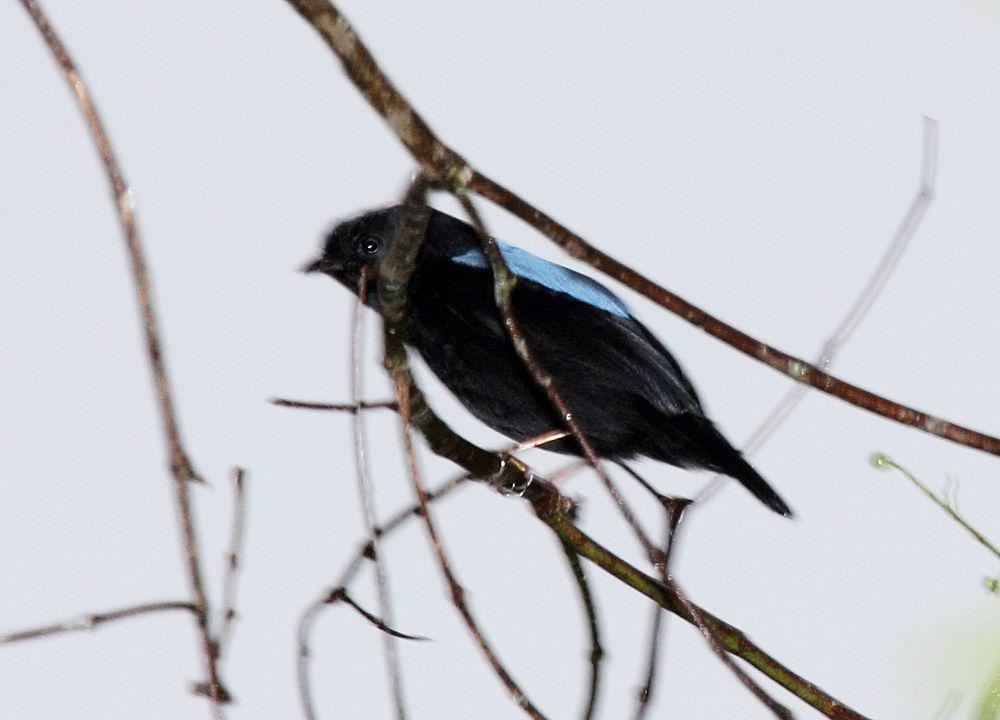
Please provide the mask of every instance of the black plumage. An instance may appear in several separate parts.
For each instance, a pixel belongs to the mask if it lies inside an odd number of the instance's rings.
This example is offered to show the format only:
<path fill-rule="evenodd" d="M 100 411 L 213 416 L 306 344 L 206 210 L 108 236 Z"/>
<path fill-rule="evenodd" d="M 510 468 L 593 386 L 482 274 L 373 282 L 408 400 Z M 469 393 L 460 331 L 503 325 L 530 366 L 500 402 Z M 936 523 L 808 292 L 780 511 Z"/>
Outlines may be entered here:
<path fill-rule="evenodd" d="M 772 510 L 790 516 L 789 507 L 728 442 L 705 415 L 694 388 L 672 356 L 611 291 L 592 279 L 514 247 L 499 245 L 517 281 L 510 299 L 528 344 L 565 399 L 600 457 L 618 461 L 641 455 L 682 467 L 715 471 L 735 478 Z M 524 440 L 564 426 L 559 416 L 523 366 L 510 343 L 495 303 L 492 274 L 473 227 L 455 218 L 432 209 L 425 236 L 408 289 L 407 344 L 416 349 L 445 386 L 482 422 L 514 440 Z M 400 206 L 373 211 L 338 224 L 328 236 L 322 256 L 306 269 L 328 274 L 356 293 L 362 267 L 373 268 L 391 241 Z M 581 455 L 580 445 L 571 436 L 544 446 L 546 450 Z M 367 294 L 369 305 L 379 310 L 373 270 Z"/>

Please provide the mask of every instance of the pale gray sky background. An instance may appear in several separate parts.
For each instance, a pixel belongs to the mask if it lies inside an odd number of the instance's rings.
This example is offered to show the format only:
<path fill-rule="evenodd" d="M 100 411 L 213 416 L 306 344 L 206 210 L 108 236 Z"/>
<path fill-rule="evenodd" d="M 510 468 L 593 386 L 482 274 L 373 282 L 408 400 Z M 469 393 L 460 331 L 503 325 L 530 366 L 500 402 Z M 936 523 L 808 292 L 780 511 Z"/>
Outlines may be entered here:
<path fill-rule="evenodd" d="M 812 356 L 855 297 L 917 189 L 923 114 L 941 122 L 939 196 L 885 295 L 840 358 L 836 373 L 865 387 L 985 431 L 999 432 L 1000 282 L 1000 3 L 980 2 L 557 3 L 345 2 L 343 8 L 389 73 L 437 131 L 476 164 L 612 254 L 729 322 L 790 352 Z M 240 620 L 223 672 L 237 699 L 231 718 L 297 718 L 293 632 L 298 613 L 341 569 L 361 536 L 348 419 L 271 407 L 272 395 L 343 401 L 349 396 L 349 294 L 329 281 L 297 274 L 331 220 L 395 199 L 413 163 L 348 82 L 328 50 L 284 2 L 50 2 L 45 5 L 90 82 L 135 191 L 186 442 L 211 486 L 194 490 L 213 598 L 217 600 L 229 514 L 228 468 L 240 463 L 250 471 L 249 535 L 239 599 Z M 5 2 L 0 14 L 0 632 L 118 606 L 186 594 L 173 503 L 122 243 L 102 173 L 67 90 L 18 2 Z M 885 422 L 827 397 L 812 394 L 754 462 L 799 513 L 783 521 L 731 487 L 688 522 L 674 569 L 692 599 L 737 625 L 782 661 L 871 717 L 931 719 L 950 692 L 962 698 L 953 718 L 969 718 L 1000 658 L 1000 601 L 981 586 L 997 564 L 902 478 L 871 469 L 870 452 L 885 450 L 939 489 L 947 474 L 959 479 L 959 504 L 977 525 L 999 537 L 1000 460 Z M 584 624 L 573 586 L 553 539 L 521 503 L 472 486 L 439 507 L 438 516 L 474 608 L 529 695 L 554 718 L 577 717 L 586 676 Z M 184 691 L 201 670 L 190 618 L 164 614 L 0 651 L 0 718 L 207 718 L 208 705 Z M 414 718 L 519 718 L 456 618 L 417 524 L 386 544 L 399 628 L 435 641 L 401 646 L 406 693 Z M 788 381 L 624 290 L 623 297 L 681 359 L 721 427 L 740 443 L 788 386 Z M 323 717 L 389 717 L 377 632 L 349 611 L 336 607 L 316 626 L 313 681 Z M 768 718 L 769 714 L 719 665 L 696 632 L 671 618 L 655 718 Z M 601 717 L 627 717 L 644 660 L 648 604 L 594 572 L 608 655 Z M 393 416 L 382 413 L 369 422 L 378 506 L 385 514 L 410 500 Z M 573 479 L 587 530 L 631 559 L 639 554 L 595 479 Z M 497 236 L 558 260 L 559 252 L 518 221 L 487 207 L 487 219 Z M 477 441 L 498 442 L 428 381 L 434 405 Z M 695 492 L 701 479 L 666 466 L 646 465 L 646 474 L 677 492 Z M 370 322 L 369 394 L 386 395 Z M 423 453 L 428 478 L 445 478 L 453 468 Z M 819 716 L 775 689 L 802 718 Z M 373 607 L 368 575 L 356 593 Z"/>

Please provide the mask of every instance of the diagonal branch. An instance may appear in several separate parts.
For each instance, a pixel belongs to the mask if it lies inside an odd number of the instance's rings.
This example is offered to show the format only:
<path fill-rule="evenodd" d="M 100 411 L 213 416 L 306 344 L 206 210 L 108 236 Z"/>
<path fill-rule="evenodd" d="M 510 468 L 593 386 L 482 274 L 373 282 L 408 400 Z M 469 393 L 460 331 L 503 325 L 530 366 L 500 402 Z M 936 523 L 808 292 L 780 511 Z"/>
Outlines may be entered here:
<path fill-rule="evenodd" d="M 380 305 L 383 313 L 383 333 L 385 349 L 385 365 L 395 385 L 408 471 L 421 511 L 421 515 L 439 565 L 450 591 L 452 601 L 484 657 L 519 707 L 533 720 L 546 720 L 544 716 L 530 700 L 499 658 L 479 626 L 465 598 L 465 590 L 456 578 L 427 503 L 427 494 L 416 458 L 412 429 L 429 411 L 411 376 L 403 340 L 405 336 L 407 287 L 426 228 L 431 209 L 425 203 L 426 185 L 421 174 L 413 183 L 405 203 L 406 209 L 396 227 L 391 249 L 379 266 L 378 288 Z M 525 485 L 530 485 L 530 480 L 526 478 Z"/>
<path fill-rule="evenodd" d="M 366 610 L 351 597 L 344 588 L 340 588 L 334 593 L 327 597 L 326 604 L 333 604 L 337 602 L 343 602 L 353 609 L 371 624 L 385 634 L 395 638 L 416 641 L 424 641 L 430 639 L 423 636 L 411 635 L 404 633 L 393 628 L 389 625 L 381 618 Z"/>
<path fill-rule="evenodd" d="M 180 601 L 165 601 L 138 605 L 99 613 L 87 614 L 68 620 L 47 625 L 0 635 L 0 645 L 9 644 L 54 635 L 80 631 L 90 631 L 101 625 L 114 621 L 142 615 L 174 610 L 184 610 L 197 614 L 197 607 L 190 602 Z"/>
<path fill-rule="evenodd" d="M 928 210 L 935 193 L 937 158 L 937 122 L 925 116 L 923 120 L 923 157 L 919 187 L 906 214 L 872 275 L 840 323 L 824 343 L 814 364 L 825 370 L 830 367 L 835 357 L 873 306 L 895 269 Z M 793 411 L 808 391 L 808 385 L 796 384 L 790 388 L 743 445 L 741 451 L 749 457 L 762 447 Z M 716 474 L 695 497 L 695 508 L 700 507 L 728 482 L 728 477 Z"/>
<path fill-rule="evenodd" d="M 449 187 L 466 188 L 497 204 L 544 234 L 574 257 L 584 261 L 736 349 L 797 381 L 873 413 L 957 443 L 1000 456 L 1000 438 L 976 431 L 904 405 L 829 375 L 811 363 L 762 342 L 722 321 L 604 253 L 516 194 L 471 167 L 462 156 L 442 142 L 385 75 L 343 14 L 327 0 L 285 0 L 313 26 L 339 58 L 348 76 L 376 111 L 380 114 L 431 180 Z"/>
<path fill-rule="evenodd" d="M 539 390 L 545 394 L 548 400 L 580 447 L 586 459 L 606 488 L 635 535 L 652 564 L 665 564 L 660 549 L 655 546 L 605 469 L 590 440 L 582 430 L 576 415 L 566 401 L 550 375 L 539 363 L 526 338 L 513 309 L 512 294 L 516 281 L 494 240 L 490 236 L 478 212 L 466 193 L 456 192 L 456 196 L 468 216 L 478 235 L 481 246 L 489 261 L 494 277 L 494 291 L 496 303 L 511 344 L 523 365 Z"/>

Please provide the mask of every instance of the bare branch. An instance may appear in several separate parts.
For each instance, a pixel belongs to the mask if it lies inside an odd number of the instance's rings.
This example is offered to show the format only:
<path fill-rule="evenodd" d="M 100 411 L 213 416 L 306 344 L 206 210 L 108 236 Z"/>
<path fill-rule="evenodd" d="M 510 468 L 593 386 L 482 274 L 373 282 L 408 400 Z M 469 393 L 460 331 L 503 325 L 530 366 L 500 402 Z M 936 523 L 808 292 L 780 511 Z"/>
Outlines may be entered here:
<path fill-rule="evenodd" d="M 182 601 L 161 601 L 163 602 L 148 603 L 100 613 L 82 615 L 72 619 L 26 630 L 0 635 L 0 646 L 64 633 L 83 631 L 91 631 L 101 625 L 118 620 L 149 614 L 174 610 L 185 610 L 197 615 L 197 608 L 193 603 Z"/>
<path fill-rule="evenodd" d="M 618 463 L 656 497 L 663 507 L 664 515 L 663 565 L 659 567 L 661 581 L 665 586 L 670 587 L 670 561 L 676 546 L 675 540 L 679 526 L 685 511 L 691 501 L 681 498 L 668 497 L 659 493 L 643 478 L 625 463 Z M 661 629 L 663 624 L 663 611 L 659 604 L 654 603 L 650 625 L 646 675 L 646 679 L 638 693 L 635 720 L 640 720 L 646 716 L 654 693 L 658 673 Z"/>
<path fill-rule="evenodd" d="M 377 616 L 367 611 L 351 598 L 345 588 L 340 588 L 326 598 L 326 604 L 334 604 L 338 602 L 343 602 L 355 610 L 370 623 L 384 633 L 395 638 L 417 641 L 425 641 L 430 639 L 426 637 L 406 634 L 394 629 Z"/>
<path fill-rule="evenodd" d="M 226 559 L 226 569 L 223 582 L 222 603 L 222 616 L 216 641 L 218 656 L 221 658 L 229 644 L 237 614 L 235 607 L 237 584 L 244 548 L 247 511 L 245 473 L 244 468 L 235 468 L 233 475 L 233 503 L 230 539 Z"/>
<path fill-rule="evenodd" d="M 198 542 L 190 500 L 190 482 L 201 482 L 182 444 L 164 359 L 150 281 L 132 201 L 132 196 L 96 107 L 77 67 L 46 16 L 37 0 L 20 0 L 37 27 L 58 64 L 83 116 L 104 168 L 125 241 L 145 338 L 147 356 L 159 405 L 161 421 L 168 450 L 189 583 L 193 597 L 207 681 L 204 685 L 211 700 L 215 717 L 222 717 L 221 705 L 230 697 L 220 679 L 217 664 L 218 651 L 210 632 L 208 603 L 200 565 Z"/>
<path fill-rule="evenodd" d="M 592 720 L 595 711 L 599 693 L 602 663 L 604 656 L 604 652 L 600 637 L 600 630 L 596 607 L 589 583 L 579 558 L 571 546 L 563 542 L 562 546 L 578 589 L 587 620 L 591 646 L 589 655 L 590 675 L 586 700 L 582 716 L 583 720 Z"/>
<path fill-rule="evenodd" d="M 285 0 L 311 24 L 339 58 L 347 75 L 376 111 L 380 114 L 431 180 L 452 188 L 465 188 L 493 202 L 543 233 L 572 256 L 586 262 L 736 349 L 791 378 L 870 412 L 957 443 L 1000 456 L 1000 439 L 962 426 L 901 404 L 836 378 L 804 360 L 779 350 L 727 324 L 604 253 L 511 191 L 471 167 L 463 157 L 442 142 L 384 74 L 343 14 L 327 0 Z"/>
<path fill-rule="evenodd" d="M 707 614 L 689 601 L 674 580 L 670 580 L 668 586 L 683 608 L 688 612 L 693 623 L 705 638 L 716 656 L 725 664 L 744 686 L 780 720 L 793 720 L 794 716 L 787 708 L 769 696 L 758 683 L 751 678 L 742 668 L 738 666 L 721 642 L 716 628 L 706 620 Z"/>
<path fill-rule="evenodd" d="M 398 404 L 394 401 L 372 402 L 365 402 L 346 404 L 337 404 L 303 401 L 280 398 L 274 398 L 269 401 L 276 406 L 324 411 L 344 412 L 351 414 L 356 414 L 361 411 L 379 409 L 398 411 Z"/>
<path fill-rule="evenodd" d="M 313 625 L 320 612 L 328 605 L 327 600 L 340 588 L 348 587 L 365 560 L 371 559 L 375 551 L 370 540 L 365 540 L 360 547 L 335 585 L 325 592 L 305 609 L 300 617 L 297 629 L 297 654 L 296 669 L 298 693 L 304 716 L 308 720 L 316 720 L 316 715 L 312 698 L 309 661 L 311 657 L 309 642 Z M 390 520 L 375 529 L 374 534 L 379 537 L 392 531 L 411 518 L 420 515 L 420 504 L 413 504 L 392 516 Z M 449 494 L 462 485 L 468 476 L 464 473 L 446 482 L 427 494 L 426 501 L 429 504 Z"/>
<path fill-rule="evenodd" d="M 363 518 L 368 535 L 375 572 L 375 580 L 379 609 L 382 620 L 375 618 L 353 602 L 344 590 L 342 594 L 343 601 L 351 605 L 360 613 L 386 631 L 383 637 L 383 653 L 396 716 L 400 720 L 405 720 L 407 715 L 395 637 L 407 637 L 389 629 L 393 617 L 391 599 L 384 562 L 378 548 L 377 524 L 373 488 L 368 465 L 363 412 L 354 411 L 352 418 L 356 471 Z M 359 409 L 362 405 L 364 360 L 364 313 L 367 297 L 368 275 L 366 271 L 362 271 L 359 278 L 358 299 L 353 311 L 352 356 L 352 402 Z"/>
<path fill-rule="evenodd" d="M 327 605 L 324 596 L 310 604 L 303 612 L 297 625 L 296 634 L 297 645 L 296 668 L 296 674 L 298 694 L 305 720 L 316 720 L 317 716 L 312 696 L 309 662 L 311 658 L 310 639 L 313 626 L 318 616 Z"/>
<path fill-rule="evenodd" d="M 673 593 L 681 605 L 690 615 L 691 620 L 707 640 L 711 649 L 736 677 L 746 687 L 767 707 L 777 716 L 784 719 L 792 717 L 791 713 L 767 694 L 760 685 L 739 667 L 727 653 L 721 637 L 716 634 L 716 629 L 704 621 L 702 610 L 691 603 L 671 576 L 669 569 L 670 558 L 676 546 L 677 533 L 685 511 L 691 503 L 689 499 L 669 497 L 658 492 L 643 478 L 625 463 L 618 463 L 661 503 L 664 510 L 665 536 L 663 554 L 666 562 L 658 567 L 661 583 Z M 657 671 L 661 617 L 660 607 L 657 607 L 651 625 L 646 681 L 640 692 L 635 718 L 643 718 L 647 712 L 654 688 Z"/>
<path fill-rule="evenodd" d="M 937 165 L 937 122 L 925 116 L 923 120 L 923 158 L 919 188 L 893 239 L 875 270 L 840 324 L 822 346 L 814 364 L 825 370 L 830 367 L 837 353 L 850 337 L 876 301 L 920 225 L 934 197 Z M 800 402 L 808 390 L 807 385 L 797 384 L 788 390 L 782 399 L 765 418 L 741 449 L 745 455 L 751 455 L 761 448 Z M 728 482 L 728 477 L 716 474 L 694 498 L 696 503 L 703 504 Z"/>
<path fill-rule="evenodd" d="M 688 601 L 678 598 L 675 585 L 666 586 L 613 554 L 583 532 L 565 514 L 554 509 L 555 503 L 543 494 L 548 492 L 548 483 L 536 478 L 530 489 L 534 492 L 525 496 L 532 503 L 537 515 L 554 530 L 580 554 L 631 587 L 657 602 L 666 609 L 690 623 L 708 628 L 708 634 L 729 652 L 743 659 L 817 710 L 832 720 L 867 720 L 864 716 L 834 698 L 809 681 L 790 670 L 753 643 L 743 632 Z"/>

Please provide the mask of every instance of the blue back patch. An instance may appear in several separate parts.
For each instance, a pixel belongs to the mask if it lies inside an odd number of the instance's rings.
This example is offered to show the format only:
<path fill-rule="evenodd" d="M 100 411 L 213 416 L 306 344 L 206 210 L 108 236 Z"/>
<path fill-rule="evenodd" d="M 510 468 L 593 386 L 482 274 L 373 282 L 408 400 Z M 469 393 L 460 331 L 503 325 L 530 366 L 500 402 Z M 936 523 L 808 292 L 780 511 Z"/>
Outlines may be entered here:
<path fill-rule="evenodd" d="M 589 277 L 557 264 L 543 259 L 519 248 L 498 242 L 497 244 L 508 266 L 513 274 L 534 282 L 556 292 L 568 295 L 580 301 L 618 316 L 626 318 L 632 317 L 625 304 L 609 290 Z M 452 258 L 453 262 L 471 267 L 489 269 L 488 260 L 479 246 Z"/>

